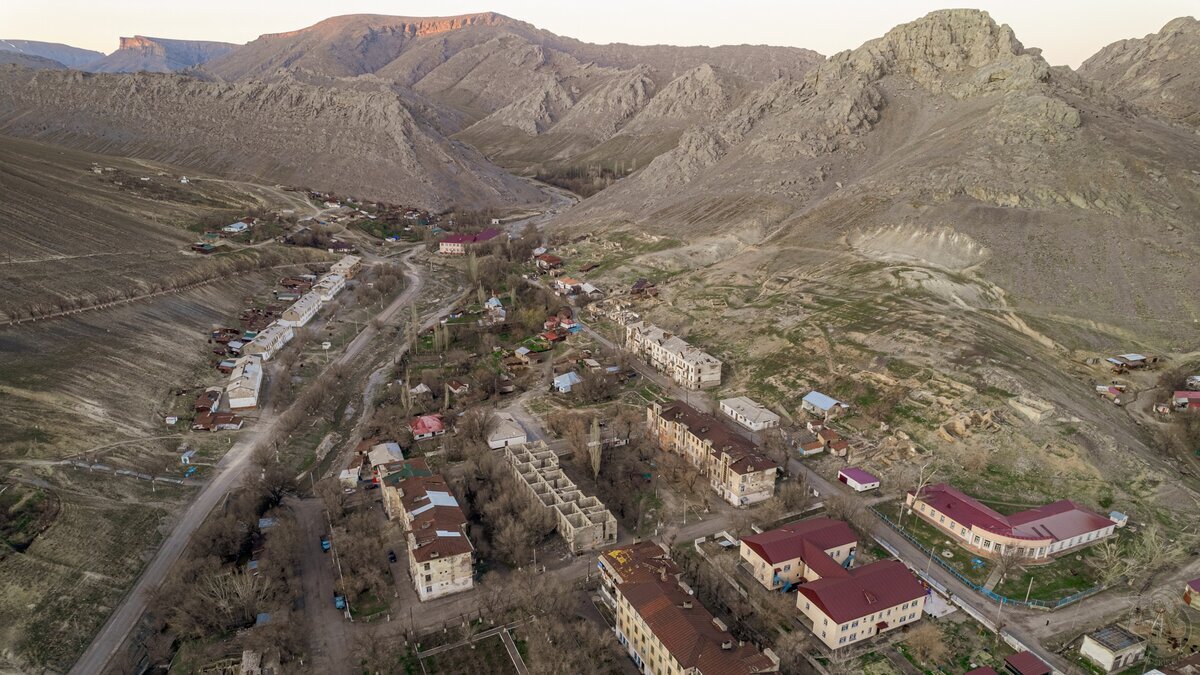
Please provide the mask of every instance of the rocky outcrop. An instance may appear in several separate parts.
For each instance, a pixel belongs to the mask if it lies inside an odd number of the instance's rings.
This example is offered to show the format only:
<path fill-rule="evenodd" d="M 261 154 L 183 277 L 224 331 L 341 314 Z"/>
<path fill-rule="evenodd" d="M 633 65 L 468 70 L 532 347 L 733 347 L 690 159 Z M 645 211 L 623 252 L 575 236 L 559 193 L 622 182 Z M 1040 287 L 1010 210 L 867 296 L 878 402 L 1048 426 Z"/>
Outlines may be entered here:
<path fill-rule="evenodd" d="M 1111 91 L 1155 115 L 1200 127 L 1200 22 L 1191 17 L 1181 17 L 1166 24 L 1160 32 L 1142 38 L 1122 40 L 1107 46 L 1083 63 L 1079 70 L 1080 74 L 1103 84 Z"/>
<path fill-rule="evenodd" d="M 85 65 L 80 68 L 92 72 L 122 73 L 143 72 L 173 72 L 195 67 L 233 52 L 239 46 L 231 43 L 153 38 L 142 36 L 120 37 L 120 46 L 115 52 Z"/>
<path fill-rule="evenodd" d="M 0 52 L 21 54 L 50 60 L 58 63 L 68 68 L 80 68 L 104 56 L 101 52 L 79 48 L 63 44 L 24 40 L 10 40 L 0 39 Z M 8 62 L 18 62 L 15 58 L 10 57 Z M 43 63 L 35 61 L 30 60 L 35 63 Z"/>

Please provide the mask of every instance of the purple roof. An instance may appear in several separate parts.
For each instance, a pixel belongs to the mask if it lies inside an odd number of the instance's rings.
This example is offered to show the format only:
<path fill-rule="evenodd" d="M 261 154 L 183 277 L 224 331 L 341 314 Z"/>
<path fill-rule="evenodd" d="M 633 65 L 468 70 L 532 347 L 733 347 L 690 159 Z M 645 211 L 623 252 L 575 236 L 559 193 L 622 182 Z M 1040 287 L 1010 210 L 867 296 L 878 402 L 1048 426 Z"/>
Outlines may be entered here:
<path fill-rule="evenodd" d="M 473 237 L 475 242 L 480 242 L 487 241 L 498 236 L 502 233 L 500 230 L 493 228 L 486 228 Z"/>
<path fill-rule="evenodd" d="M 858 467 L 848 467 L 840 470 L 839 473 L 856 482 L 862 484 L 879 482 L 881 480 L 872 474 Z"/>
<path fill-rule="evenodd" d="M 463 243 L 461 244 L 470 243 L 475 240 L 472 235 L 464 234 L 454 234 L 442 239 L 440 243 Z"/>

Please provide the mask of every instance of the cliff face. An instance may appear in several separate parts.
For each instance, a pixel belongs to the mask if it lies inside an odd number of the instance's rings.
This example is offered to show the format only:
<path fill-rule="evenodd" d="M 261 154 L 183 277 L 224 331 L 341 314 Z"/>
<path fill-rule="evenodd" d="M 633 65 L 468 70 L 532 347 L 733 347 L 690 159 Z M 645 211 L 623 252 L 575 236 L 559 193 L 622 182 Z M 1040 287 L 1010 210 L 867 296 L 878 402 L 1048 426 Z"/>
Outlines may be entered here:
<path fill-rule="evenodd" d="M 1128 100 L 1147 112 L 1196 127 L 1200 126 L 1200 22 L 1191 17 L 1181 17 L 1170 22 L 1159 32 L 1137 39 L 1122 40 L 1107 46 L 1083 63 L 1079 70 L 1080 74 L 1100 82 L 1114 93 Z"/>
<path fill-rule="evenodd" d="M 178 40 L 134 36 L 120 38 L 119 48 L 113 53 L 84 65 L 81 69 L 93 72 L 122 73 L 127 72 L 172 72 L 194 67 L 226 55 L 237 49 L 239 45 L 217 42 Z"/>
<path fill-rule="evenodd" d="M 328 89 L 293 81 L 230 83 L 212 83 L 177 75 L 89 75 L 81 73 L 37 72 L 13 68 L 0 70 L 0 133 L 105 153 L 159 160 L 231 176 L 300 185 L 439 209 L 455 204 L 470 206 L 517 204 L 539 200 L 541 195 L 520 180 L 489 164 L 471 148 L 449 141 L 416 116 L 388 86 L 366 84 L 355 89 Z"/>

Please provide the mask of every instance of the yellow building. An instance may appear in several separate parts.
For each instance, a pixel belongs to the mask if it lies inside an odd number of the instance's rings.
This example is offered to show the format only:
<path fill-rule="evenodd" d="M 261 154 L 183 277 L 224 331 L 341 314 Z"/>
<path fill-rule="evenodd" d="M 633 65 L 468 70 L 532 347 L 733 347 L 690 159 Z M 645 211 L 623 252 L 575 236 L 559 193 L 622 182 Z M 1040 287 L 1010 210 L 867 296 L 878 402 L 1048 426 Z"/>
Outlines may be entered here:
<path fill-rule="evenodd" d="M 398 512 L 404 527 L 407 544 L 409 573 L 420 600 L 424 601 L 471 589 L 473 585 L 473 547 L 466 535 L 466 518 L 441 475 L 432 473 L 422 458 L 375 467 L 382 486 L 385 508 L 390 514 Z"/>
<path fill-rule="evenodd" d="M 846 574 L 822 578 L 799 586 L 797 593 L 797 605 L 803 617 L 802 621 L 828 648 L 837 649 L 858 643 L 877 635 L 921 620 L 927 590 L 901 562 L 894 560 L 882 560 L 857 569 L 845 570 Z"/>
<path fill-rule="evenodd" d="M 852 529 L 844 522 L 822 517 L 788 524 L 774 530 L 744 537 L 740 540 L 740 554 L 744 566 L 760 584 L 771 590 L 845 573 L 856 552 L 857 538 Z"/>

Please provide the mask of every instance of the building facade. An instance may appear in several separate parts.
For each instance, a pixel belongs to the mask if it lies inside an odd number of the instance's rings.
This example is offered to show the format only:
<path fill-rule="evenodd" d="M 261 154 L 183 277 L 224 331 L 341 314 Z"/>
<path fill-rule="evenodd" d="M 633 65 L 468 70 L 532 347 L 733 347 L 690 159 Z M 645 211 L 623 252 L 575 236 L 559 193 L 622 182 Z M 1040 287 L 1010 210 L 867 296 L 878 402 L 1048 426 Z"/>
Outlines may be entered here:
<path fill-rule="evenodd" d="M 515 477 L 525 486 L 535 502 L 552 511 L 556 521 L 556 529 L 566 542 L 571 552 L 576 554 L 610 545 L 616 541 L 618 533 L 616 519 L 597 497 L 585 495 L 560 468 L 557 455 L 541 441 L 532 444 L 510 445 L 504 448 L 505 458 Z"/>
<path fill-rule="evenodd" d="M 312 290 L 302 296 L 290 306 L 283 311 L 278 322 L 282 325 L 293 327 L 301 327 L 307 324 L 319 311 L 323 303 L 321 293 L 316 290 Z"/>
<path fill-rule="evenodd" d="M 683 402 L 675 401 L 665 406 L 655 403 L 647 407 L 647 422 L 650 433 L 662 450 L 683 454 L 707 479 L 712 489 L 731 505 L 742 506 L 759 502 L 773 496 L 779 467 L 777 463 L 763 455 L 756 444 L 741 437 L 714 416 L 700 412 Z"/>
<path fill-rule="evenodd" d="M 741 538 L 739 552 L 745 568 L 765 588 L 773 590 L 840 574 L 853 561 L 857 547 L 857 537 L 847 523 L 827 518 L 815 518 L 785 525 L 780 528 Z"/>
<path fill-rule="evenodd" d="M 231 372 L 226 391 L 229 401 L 230 409 L 236 411 L 255 409 L 257 406 L 263 378 L 263 371 L 260 358 L 256 356 L 245 356 L 238 359 L 234 368 Z"/>
<path fill-rule="evenodd" d="M 255 336 L 250 342 L 246 343 L 242 350 L 243 355 L 252 355 L 261 357 L 263 361 L 268 361 L 276 355 L 294 336 L 294 332 L 291 326 L 284 325 L 277 321 L 269 325 Z"/>
<path fill-rule="evenodd" d="M 822 643 L 833 650 L 856 644 L 886 632 L 914 623 L 922 618 L 927 590 L 900 561 L 883 560 L 849 571 L 847 575 L 819 579 L 799 586 L 797 593 L 797 606 L 803 617 L 802 621 Z"/>
<path fill-rule="evenodd" d="M 919 496 L 909 490 L 906 501 L 914 513 L 952 536 L 964 548 L 983 555 L 998 555 L 1008 550 L 1016 550 L 1017 554 L 1034 561 L 1044 561 L 1055 555 L 1083 546 L 1090 545 L 1110 536 L 1116 531 L 1117 523 L 1067 500 L 1062 500 L 1040 507 L 1005 516 L 946 484 L 936 484 L 924 488 Z"/>
<path fill-rule="evenodd" d="M 696 390 L 719 386 L 721 381 L 722 362 L 711 355 L 690 345 L 685 341 L 653 325 L 640 321 L 626 324 L 625 347 L 660 372 L 669 377 L 677 384 L 686 388 Z"/>
<path fill-rule="evenodd" d="M 780 422 L 780 416 L 758 403 L 747 397 L 742 396 L 719 401 L 721 412 L 742 426 L 752 431 L 762 431 L 766 429 L 778 427 Z"/>
<path fill-rule="evenodd" d="M 347 255 L 342 257 L 339 261 L 331 265 L 330 272 L 341 276 L 346 279 L 352 279 L 361 269 L 361 264 L 362 260 L 359 256 Z"/>

